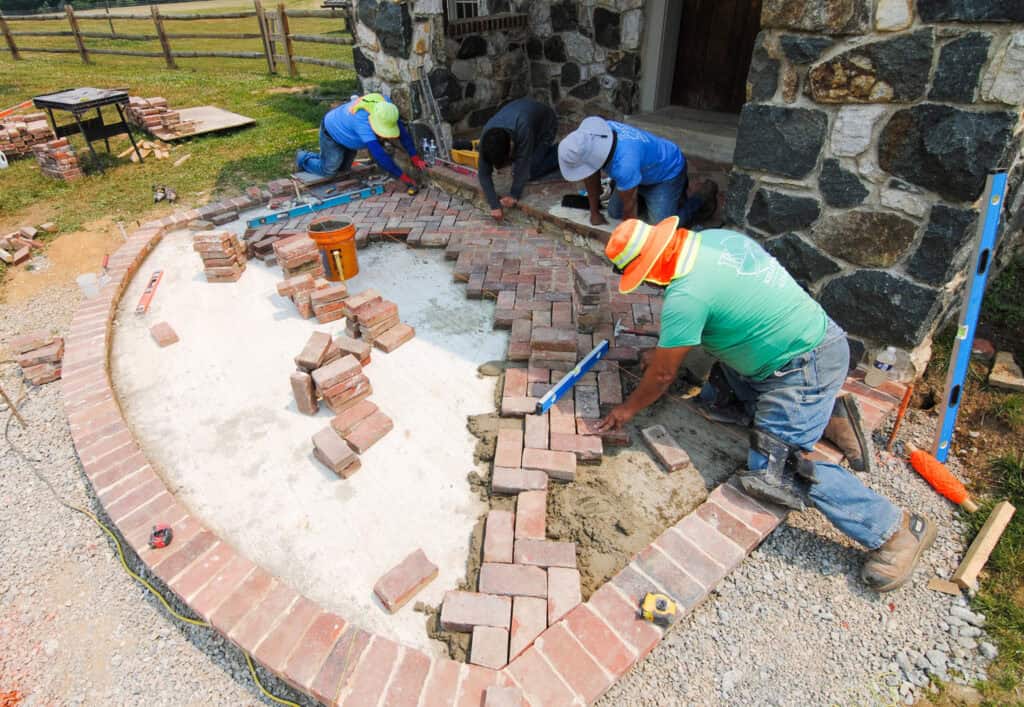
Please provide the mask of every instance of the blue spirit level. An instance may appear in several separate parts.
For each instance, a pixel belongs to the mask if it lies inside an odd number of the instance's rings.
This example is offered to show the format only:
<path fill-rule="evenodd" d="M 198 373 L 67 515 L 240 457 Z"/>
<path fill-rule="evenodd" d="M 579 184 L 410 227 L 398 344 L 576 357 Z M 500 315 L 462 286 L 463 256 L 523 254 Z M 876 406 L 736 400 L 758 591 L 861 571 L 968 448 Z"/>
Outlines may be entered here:
<path fill-rule="evenodd" d="M 584 375 L 600 360 L 606 355 L 609 349 L 609 340 L 603 340 L 569 372 L 536 402 L 535 414 L 541 415 L 547 411 L 576 384 L 579 379 Z"/>

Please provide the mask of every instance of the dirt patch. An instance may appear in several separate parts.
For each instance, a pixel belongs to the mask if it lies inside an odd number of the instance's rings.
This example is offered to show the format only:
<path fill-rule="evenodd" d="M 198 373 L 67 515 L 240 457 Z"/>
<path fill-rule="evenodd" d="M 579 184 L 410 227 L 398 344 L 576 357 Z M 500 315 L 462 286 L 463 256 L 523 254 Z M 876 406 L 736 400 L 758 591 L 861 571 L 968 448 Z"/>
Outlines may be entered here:
<path fill-rule="evenodd" d="M 493 413 L 468 416 L 467 421 L 467 427 L 469 431 L 477 440 L 474 452 L 474 463 L 478 465 L 493 459 L 495 452 L 497 433 L 499 426 L 499 417 Z"/>
<path fill-rule="evenodd" d="M 51 222 L 58 222 L 58 212 L 52 203 L 46 202 L 37 202 L 9 214 L 0 215 L 0 235 L 5 235 L 26 226 L 37 227 L 42 223 Z"/>
<path fill-rule="evenodd" d="M 0 292 L 0 297 L 4 302 L 14 305 L 32 299 L 44 290 L 73 283 L 78 275 L 88 272 L 99 272 L 104 254 L 113 254 L 123 242 L 121 231 L 112 219 L 104 219 L 88 224 L 84 230 L 59 235 L 24 265 L 9 268 Z"/>
<path fill-rule="evenodd" d="M 309 92 L 315 89 L 316 85 L 310 85 L 279 87 L 273 87 L 265 89 L 261 91 L 252 91 L 253 94 L 257 94 L 261 93 L 273 95 L 282 94 L 299 94 Z"/>

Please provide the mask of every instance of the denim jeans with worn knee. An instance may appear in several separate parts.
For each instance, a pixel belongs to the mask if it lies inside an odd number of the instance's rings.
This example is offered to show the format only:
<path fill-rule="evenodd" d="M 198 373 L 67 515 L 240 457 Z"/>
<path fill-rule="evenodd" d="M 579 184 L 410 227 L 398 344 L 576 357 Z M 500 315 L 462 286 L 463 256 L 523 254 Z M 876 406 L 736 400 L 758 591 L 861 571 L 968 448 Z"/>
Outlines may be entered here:
<path fill-rule="evenodd" d="M 296 164 L 299 169 L 312 173 L 328 177 L 334 177 L 338 172 L 349 170 L 357 152 L 336 142 L 321 125 L 319 137 L 320 153 L 302 150 L 297 153 Z"/>
<path fill-rule="evenodd" d="M 836 397 L 848 373 L 849 348 L 845 332 L 830 320 L 823 342 L 812 351 L 792 359 L 764 380 L 755 380 L 742 375 L 723 364 L 722 368 L 737 397 L 747 405 L 754 420 L 754 427 L 769 432 L 789 444 L 810 451 L 821 436 L 830 419 Z M 813 505 L 844 533 L 870 550 L 878 548 L 896 531 L 903 512 L 887 499 L 868 488 L 850 471 L 836 464 L 815 461 L 816 482 L 810 486 L 809 497 Z M 748 468 L 753 471 L 767 468 L 768 458 L 751 448 L 748 453 Z"/>
<path fill-rule="evenodd" d="M 705 202 L 697 196 L 687 197 L 688 179 L 685 165 L 677 176 L 667 181 L 649 185 L 640 185 L 637 189 L 638 207 L 638 216 L 649 223 L 654 224 L 673 215 L 678 215 L 680 226 L 685 227 L 691 224 Z M 608 216 L 617 219 L 622 219 L 624 211 L 621 196 L 616 188 L 608 202 Z"/>

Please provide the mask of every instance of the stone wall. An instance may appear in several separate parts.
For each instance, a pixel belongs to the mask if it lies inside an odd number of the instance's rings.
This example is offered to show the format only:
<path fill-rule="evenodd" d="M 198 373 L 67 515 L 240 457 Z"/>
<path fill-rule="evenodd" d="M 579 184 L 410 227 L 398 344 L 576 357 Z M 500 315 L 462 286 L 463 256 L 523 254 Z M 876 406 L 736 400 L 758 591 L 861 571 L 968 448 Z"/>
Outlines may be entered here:
<path fill-rule="evenodd" d="M 888 343 L 917 351 L 918 359 L 926 357 L 933 331 L 958 298 L 977 216 L 975 205 L 991 168 L 1014 166 L 1011 182 L 1015 188 L 1021 181 L 1019 118 L 1024 97 L 1024 3 L 1020 0 L 764 0 L 761 31 L 748 77 L 748 104 L 743 108 L 726 206 L 728 220 L 760 238 L 848 331 L 870 347 Z M 1005 230 L 1004 241 L 1019 237 L 1020 221 Z M 1019 192 L 1008 203 L 1020 205 Z"/>

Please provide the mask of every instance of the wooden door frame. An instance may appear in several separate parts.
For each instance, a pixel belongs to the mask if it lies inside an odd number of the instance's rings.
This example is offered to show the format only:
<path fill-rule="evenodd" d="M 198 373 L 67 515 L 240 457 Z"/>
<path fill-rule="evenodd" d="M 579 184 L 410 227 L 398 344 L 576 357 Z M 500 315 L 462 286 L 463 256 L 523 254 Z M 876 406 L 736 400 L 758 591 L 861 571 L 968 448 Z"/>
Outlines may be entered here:
<path fill-rule="evenodd" d="M 641 51 L 640 110 L 647 113 L 669 105 L 675 73 L 677 49 L 682 18 L 682 3 L 677 0 L 647 0 L 644 7 L 645 13 L 645 27 L 643 43 Z"/>

